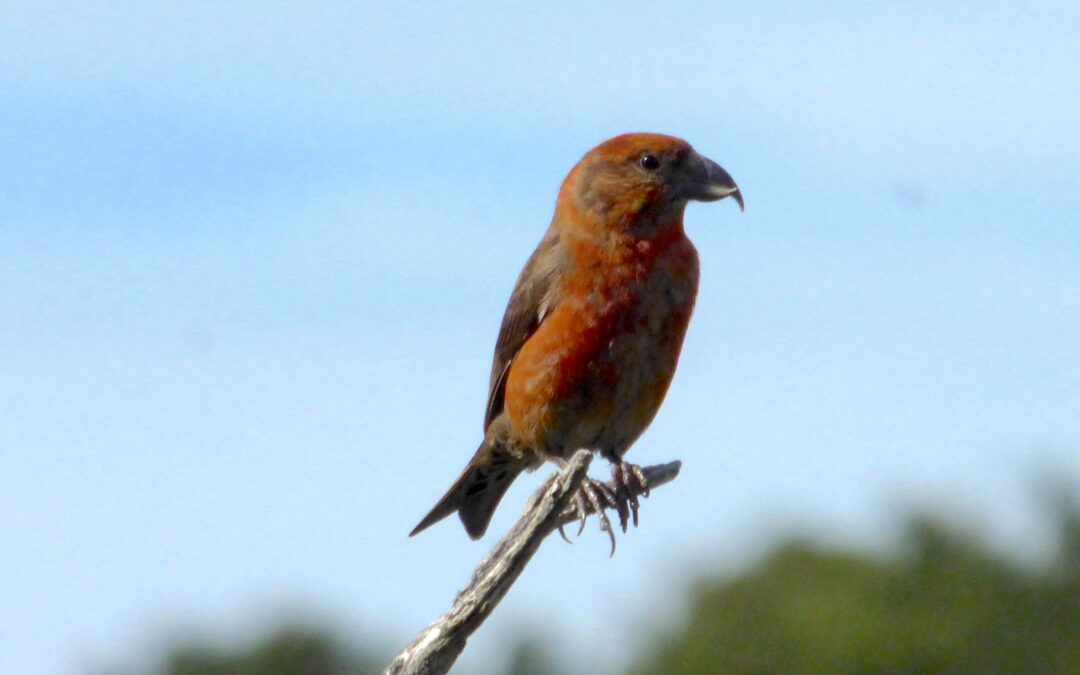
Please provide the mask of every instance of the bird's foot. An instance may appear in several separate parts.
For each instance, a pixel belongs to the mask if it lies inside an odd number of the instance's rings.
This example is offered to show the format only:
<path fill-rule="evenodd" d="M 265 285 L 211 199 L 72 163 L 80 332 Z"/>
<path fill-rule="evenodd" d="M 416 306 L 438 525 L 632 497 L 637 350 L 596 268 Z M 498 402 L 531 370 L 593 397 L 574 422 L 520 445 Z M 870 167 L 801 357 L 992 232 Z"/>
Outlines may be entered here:
<path fill-rule="evenodd" d="M 617 461 L 612 467 L 612 485 L 614 489 L 616 508 L 620 518 L 620 525 L 624 533 L 627 529 L 628 517 L 632 515 L 632 522 L 636 528 L 639 521 L 638 516 L 639 504 L 637 494 L 647 498 L 649 494 L 649 484 L 647 478 L 640 466 L 621 461 Z"/>
<path fill-rule="evenodd" d="M 600 530 L 608 533 L 611 543 L 611 553 L 613 556 L 616 546 L 614 527 L 604 511 L 611 508 L 618 514 L 620 526 L 623 532 L 627 531 L 628 523 L 632 521 L 635 527 L 638 525 L 639 495 L 647 497 L 649 493 L 649 482 L 643 471 L 639 466 L 619 461 L 614 464 L 612 470 L 612 481 L 607 483 L 586 476 L 574 498 L 574 506 L 580 517 L 579 535 L 583 532 L 588 514 L 595 513 L 600 523 Z M 563 538 L 569 541 L 560 525 L 559 531 Z"/>
<path fill-rule="evenodd" d="M 587 515 L 591 512 L 595 512 L 600 523 L 600 530 L 608 532 L 611 542 L 611 554 L 615 551 L 615 541 L 614 530 L 604 511 L 609 508 L 616 508 L 620 514 L 620 518 L 623 518 L 615 490 L 608 484 L 586 476 L 574 498 L 577 511 L 581 515 L 578 536 L 584 531 Z"/>

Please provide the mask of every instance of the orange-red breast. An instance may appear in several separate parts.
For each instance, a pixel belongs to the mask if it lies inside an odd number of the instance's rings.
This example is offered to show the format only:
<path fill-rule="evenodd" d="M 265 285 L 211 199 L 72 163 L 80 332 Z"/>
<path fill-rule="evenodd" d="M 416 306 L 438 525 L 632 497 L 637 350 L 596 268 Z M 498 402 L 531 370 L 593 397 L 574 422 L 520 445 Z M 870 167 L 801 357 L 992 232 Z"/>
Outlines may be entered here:
<path fill-rule="evenodd" d="M 506 309 L 495 348 L 482 444 L 448 492 L 411 532 L 410 537 L 457 510 L 470 537 L 481 538 L 501 497 L 518 474 L 549 459 L 560 464 L 579 448 L 594 449 L 623 470 L 623 455 L 655 417 L 672 379 L 696 296 L 699 274 L 698 256 L 683 227 L 683 212 L 689 200 L 714 201 L 730 196 L 744 206 L 738 187 L 724 168 L 697 153 L 687 142 L 664 134 L 636 133 L 614 137 L 586 153 L 561 184 L 551 225 L 521 272 Z"/>

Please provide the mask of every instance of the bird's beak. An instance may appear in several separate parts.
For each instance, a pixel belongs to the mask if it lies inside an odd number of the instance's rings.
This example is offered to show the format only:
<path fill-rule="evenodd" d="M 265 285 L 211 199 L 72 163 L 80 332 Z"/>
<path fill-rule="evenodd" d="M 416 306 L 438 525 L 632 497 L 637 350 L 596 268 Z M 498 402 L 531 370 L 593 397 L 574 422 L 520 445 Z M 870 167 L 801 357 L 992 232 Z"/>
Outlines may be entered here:
<path fill-rule="evenodd" d="M 728 172 L 716 163 L 708 158 L 698 155 L 700 161 L 693 175 L 689 198 L 701 201 L 715 201 L 730 197 L 738 203 L 740 210 L 744 210 L 744 203 L 741 191 Z"/>

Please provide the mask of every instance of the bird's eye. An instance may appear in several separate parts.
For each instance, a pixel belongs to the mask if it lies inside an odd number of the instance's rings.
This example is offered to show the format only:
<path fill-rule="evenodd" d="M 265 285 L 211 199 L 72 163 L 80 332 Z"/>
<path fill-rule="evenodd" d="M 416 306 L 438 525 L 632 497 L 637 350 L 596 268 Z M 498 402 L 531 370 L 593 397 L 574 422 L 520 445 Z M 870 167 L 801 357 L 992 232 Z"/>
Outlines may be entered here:
<path fill-rule="evenodd" d="M 656 156 L 651 154 L 645 154 L 640 157 L 639 162 L 641 167 L 649 171 L 654 171 L 660 167 L 660 161 Z"/>

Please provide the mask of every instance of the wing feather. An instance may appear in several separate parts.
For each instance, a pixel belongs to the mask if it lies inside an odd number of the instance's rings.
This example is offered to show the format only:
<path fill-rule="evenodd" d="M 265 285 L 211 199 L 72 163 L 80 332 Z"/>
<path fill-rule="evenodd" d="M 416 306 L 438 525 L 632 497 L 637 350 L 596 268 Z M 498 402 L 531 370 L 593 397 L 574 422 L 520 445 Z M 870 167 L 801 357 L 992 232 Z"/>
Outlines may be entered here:
<path fill-rule="evenodd" d="M 545 318 L 552 305 L 552 291 L 563 263 L 558 245 L 559 234 L 549 230 L 527 262 L 520 274 L 505 311 L 495 348 L 484 425 L 485 432 L 490 423 L 503 411 L 506 379 L 514 358 Z"/>

